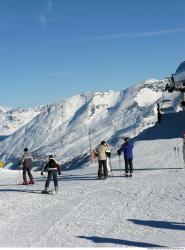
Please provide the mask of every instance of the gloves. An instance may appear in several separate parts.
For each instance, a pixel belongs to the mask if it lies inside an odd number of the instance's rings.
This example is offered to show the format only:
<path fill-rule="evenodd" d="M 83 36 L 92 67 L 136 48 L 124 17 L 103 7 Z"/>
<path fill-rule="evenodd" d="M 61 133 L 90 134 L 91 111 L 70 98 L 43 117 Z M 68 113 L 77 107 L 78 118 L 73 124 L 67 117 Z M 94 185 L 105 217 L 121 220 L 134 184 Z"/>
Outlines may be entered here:
<path fill-rule="evenodd" d="M 41 172 L 42 177 L 43 176 L 43 172 Z"/>
<path fill-rule="evenodd" d="M 106 152 L 107 157 L 111 158 L 109 157 L 111 157 L 111 152 Z"/>
<path fill-rule="evenodd" d="M 61 172 L 59 172 L 58 175 L 61 175 Z"/>
<path fill-rule="evenodd" d="M 118 155 L 121 155 L 121 151 L 119 150 L 117 151 Z"/>
<path fill-rule="evenodd" d="M 23 161 L 21 160 L 19 160 L 18 163 L 18 165 L 22 165 Z"/>

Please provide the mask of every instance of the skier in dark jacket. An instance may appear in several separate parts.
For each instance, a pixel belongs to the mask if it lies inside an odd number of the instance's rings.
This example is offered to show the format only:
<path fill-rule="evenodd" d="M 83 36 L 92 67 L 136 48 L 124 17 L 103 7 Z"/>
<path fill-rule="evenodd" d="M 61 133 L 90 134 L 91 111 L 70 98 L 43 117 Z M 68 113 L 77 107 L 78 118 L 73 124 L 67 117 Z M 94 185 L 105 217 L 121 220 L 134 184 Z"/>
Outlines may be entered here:
<path fill-rule="evenodd" d="M 124 154 L 125 166 L 125 176 L 127 177 L 129 176 L 128 173 L 130 172 L 130 177 L 132 177 L 133 171 L 133 151 L 132 153 L 133 147 L 133 143 L 130 142 L 128 137 L 126 137 L 124 138 L 125 142 L 117 152 L 118 152 L 118 155 L 121 155 L 122 152 Z"/>
<path fill-rule="evenodd" d="M 43 190 L 43 193 L 48 193 L 48 190 L 51 179 L 53 177 L 54 184 L 55 190 L 56 193 L 58 190 L 58 183 L 57 172 L 60 176 L 61 174 L 61 172 L 60 167 L 54 159 L 53 155 L 50 155 L 49 158 L 49 160 L 45 165 L 41 172 L 41 175 L 43 175 L 43 172 L 47 172 L 48 174 L 47 179 L 45 185 L 45 190 Z"/>
<path fill-rule="evenodd" d="M 31 170 L 33 162 L 32 154 L 28 151 L 28 148 L 24 148 L 24 155 L 22 157 L 23 173 L 23 183 L 22 183 L 23 185 L 34 184 L 33 177 L 31 173 Z M 26 174 L 27 172 L 30 179 L 30 180 L 31 181 L 27 182 Z"/>

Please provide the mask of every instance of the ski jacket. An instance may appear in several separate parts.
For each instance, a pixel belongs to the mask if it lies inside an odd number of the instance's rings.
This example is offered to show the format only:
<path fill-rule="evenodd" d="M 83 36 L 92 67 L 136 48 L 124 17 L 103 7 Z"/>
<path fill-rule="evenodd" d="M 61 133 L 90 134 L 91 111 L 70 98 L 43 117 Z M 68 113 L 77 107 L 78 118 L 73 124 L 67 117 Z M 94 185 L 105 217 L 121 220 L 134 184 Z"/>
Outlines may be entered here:
<path fill-rule="evenodd" d="M 22 163 L 24 168 L 31 168 L 32 167 L 33 159 L 32 155 L 28 150 L 27 153 L 26 151 L 22 157 Z"/>
<path fill-rule="evenodd" d="M 45 165 L 41 172 L 43 173 L 44 172 L 54 171 L 58 171 L 58 174 L 61 174 L 60 166 L 58 165 L 56 161 L 52 158 L 49 159 L 49 160 Z"/>
<path fill-rule="evenodd" d="M 107 147 L 106 145 L 99 145 L 95 151 L 96 155 L 97 153 L 98 159 L 99 160 L 105 160 L 106 162 L 107 157 L 106 153 Z"/>
<path fill-rule="evenodd" d="M 121 152 L 123 152 L 124 156 L 125 159 L 128 160 L 132 160 L 133 158 L 133 153 L 132 151 L 133 147 L 133 143 L 129 142 L 125 142 L 118 151 Z"/>

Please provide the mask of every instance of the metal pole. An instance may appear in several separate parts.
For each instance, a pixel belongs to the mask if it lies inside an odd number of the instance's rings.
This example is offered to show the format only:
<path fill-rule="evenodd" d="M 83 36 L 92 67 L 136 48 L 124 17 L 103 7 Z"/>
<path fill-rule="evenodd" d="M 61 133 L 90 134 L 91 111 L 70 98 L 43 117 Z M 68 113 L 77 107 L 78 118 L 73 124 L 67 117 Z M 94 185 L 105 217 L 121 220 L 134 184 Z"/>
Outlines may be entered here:
<path fill-rule="evenodd" d="M 121 158 L 119 154 L 119 163 L 120 173 L 120 177 L 122 173 L 121 162 Z"/>
<path fill-rule="evenodd" d="M 89 129 L 89 138 L 90 152 L 90 160 L 92 164 L 94 161 L 94 156 L 92 147 L 91 136 L 90 135 L 91 133 Z"/>

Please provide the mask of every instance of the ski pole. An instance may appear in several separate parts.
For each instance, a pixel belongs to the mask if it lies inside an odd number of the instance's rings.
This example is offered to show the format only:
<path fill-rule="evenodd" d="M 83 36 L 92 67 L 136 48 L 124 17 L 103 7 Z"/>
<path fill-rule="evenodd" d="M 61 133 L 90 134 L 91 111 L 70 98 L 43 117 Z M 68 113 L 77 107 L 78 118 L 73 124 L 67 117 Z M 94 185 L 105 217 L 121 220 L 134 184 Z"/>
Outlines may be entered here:
<path fill-rule="evenodd" d="M 120 177 L 121 175 L 122 170 L 121 167 L 121 158 L 119 154 L 119 163 L 120 173 Z"/>
<path fill-rule="evenodd" d="M 178 160 L 178 168 L 180 165 L 180 151 L 178 146 L 177 148 Z"/>
<path fill-rule="evenodd" d="M 18 184 L 21 184 L 21 178 L 22 180 L 21 173 L 21 165 L 19 168 L 19 179 Z"/>
<path fill-rule="evenodd" d="M 175 146 L 174 148 L 174 155 L 176 167 L 177 169 L 177 150 Z"/>
<path fill-rule="evenodd" d="M 181 140 L 179 137 L 178 142 L 178 154 L 179 168 L 181 165 L 181 151 L 180 153 L 181 145 Z M 183 168 L 183 167 L 182 166 L 182 168 Z"/>

